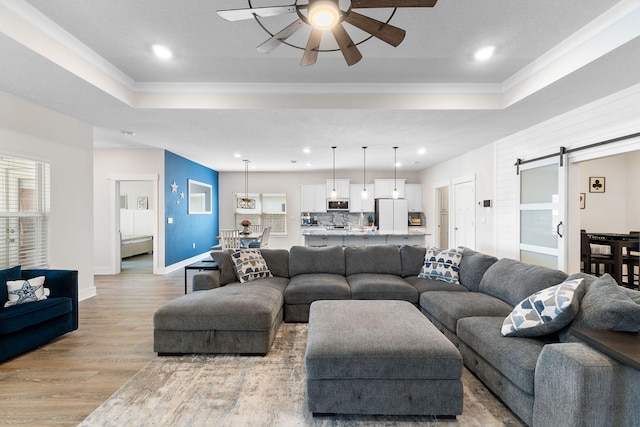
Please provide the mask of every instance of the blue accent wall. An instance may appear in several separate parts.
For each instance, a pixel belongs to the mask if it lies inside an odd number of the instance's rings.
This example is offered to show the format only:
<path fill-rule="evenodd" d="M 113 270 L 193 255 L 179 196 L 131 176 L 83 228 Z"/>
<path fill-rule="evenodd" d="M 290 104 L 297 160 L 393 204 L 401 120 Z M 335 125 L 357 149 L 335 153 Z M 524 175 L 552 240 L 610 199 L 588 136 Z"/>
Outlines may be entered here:
<path fill-rule="evenodd" d="M 165 150 L 165 187 L 164 191 L 165 199 L 165 266 L 169 266 L 203 253 L 208 252 L 210 247 L 218 242 L 214 239 L 219 233 L 218 172 Z M 189 179 L 212 185 L 212 214 L 188 214 L 188 183 Z M 171 185 L 175 182 L 177 186 L 177 191 L 173 193 Z M 172 218 L 173 223 L 168 223 L 168 218 Z M 180 196 L 184 192 L 184 199 Z M 195 242 L 195 249 L 192 247 Z"/>

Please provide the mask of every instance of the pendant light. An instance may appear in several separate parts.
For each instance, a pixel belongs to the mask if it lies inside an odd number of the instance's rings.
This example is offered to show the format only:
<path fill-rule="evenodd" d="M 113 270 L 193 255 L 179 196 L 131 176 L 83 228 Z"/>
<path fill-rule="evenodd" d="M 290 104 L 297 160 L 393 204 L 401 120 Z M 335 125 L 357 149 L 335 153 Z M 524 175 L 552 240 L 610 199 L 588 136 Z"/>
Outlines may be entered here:
<path fill-rule="evenodd" d="M 398 199 L 399 197 L 399 192 L 397 189 L 397 151 L 398 147 L 396 145 L 394 148 L 393 146 L 394 152 L 394 189 L 392 194 L 392 198 L 394 199 Z"/>
<path fill-rule="evenodd" d="M 243 160 L 245 167 L 244 177 L 245 185 L 245 197 L 240 200 L 240 208 L 243 209 L 250 209 L 251 207 L 251 203 L 249 198 L 248 197 L 248 176 L 249 160 Z"/>
<path fill-rule="evenodd" d="M 336 200 L 337 196 L 336 184 L 335 169 L 335 152 L 336 146 L 332 146 L 333 154 L 333 188 L 331 192 L 331 198 L 332 200 Z"/>
<path fill-rule="evenodd" d="M 367 200 L 368 198 L 368 193 L 366 189 L 366 151 L 367 147 L 363 145 L 363 188 L 361 196 L 362 200 Z"/>

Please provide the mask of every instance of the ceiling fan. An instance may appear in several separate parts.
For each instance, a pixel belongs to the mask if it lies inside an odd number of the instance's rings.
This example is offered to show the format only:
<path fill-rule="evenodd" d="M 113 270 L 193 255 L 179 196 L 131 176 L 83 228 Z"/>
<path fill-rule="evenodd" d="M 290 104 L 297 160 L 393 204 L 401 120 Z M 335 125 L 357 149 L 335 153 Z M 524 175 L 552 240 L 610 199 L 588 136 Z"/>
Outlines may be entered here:
<path fill-rule="evenodd" d="M 269 53 L 306 25 L 310 26 L 311 30 L 300 65 L 307 66 L 314 64 L 320 51 L 320 45 L 322 37 L 325 31 L 330 31 L 349 67 L 362 59 L 362 55 L 342 24 L 346 22 L 375 37 L 395 47 L 401 43 L 405 36 L 405 30 L 361 14 L 353 9 L 394 8 L 417 7 L 433 7 L 438 0 L 297 0 L 294 4 L 288 5 L 265 7 L 252 7 L 249 0 L 250 7 L 239 9 L 220 10 L 216 13 L 224 19 L 232 21 L 296 13 L 299 18 L 275 34 L 257 47 L 258 52 Z"/>

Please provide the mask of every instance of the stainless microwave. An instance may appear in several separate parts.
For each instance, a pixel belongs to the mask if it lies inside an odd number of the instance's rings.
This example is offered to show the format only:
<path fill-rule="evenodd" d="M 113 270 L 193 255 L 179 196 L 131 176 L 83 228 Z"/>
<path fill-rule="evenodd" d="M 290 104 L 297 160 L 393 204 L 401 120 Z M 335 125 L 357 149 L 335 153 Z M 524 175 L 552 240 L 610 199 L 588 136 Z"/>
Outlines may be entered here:
<path fill-rule="evenodd" d="M 349 200 L 347 199 L 327 199 L 327 203 L 326 208 L 327 211 L 349 211 Z"/>

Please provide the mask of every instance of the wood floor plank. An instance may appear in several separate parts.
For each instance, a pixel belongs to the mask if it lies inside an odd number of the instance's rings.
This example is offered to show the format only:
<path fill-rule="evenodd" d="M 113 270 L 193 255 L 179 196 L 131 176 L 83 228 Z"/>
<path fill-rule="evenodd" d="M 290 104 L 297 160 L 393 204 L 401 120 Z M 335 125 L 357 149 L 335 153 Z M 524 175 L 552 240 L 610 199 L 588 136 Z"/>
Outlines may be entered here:
<path fill-rule="evenodd" d="M 40 348 L 0 364 L 0 425 L 49 426 L 76 426 L 151 360 L 156 356 L 153 350 L 153 314 L 160 306 L 184 293 L 184 276 L 181 270 L 164 276 L 155 276 L 151 274 L 126 273 L 115 276 L 95 276 L 95 282 L 98 292 L 97 296 L 80 302 L 79 309 L 80 325 L 79 329 Z"/>

